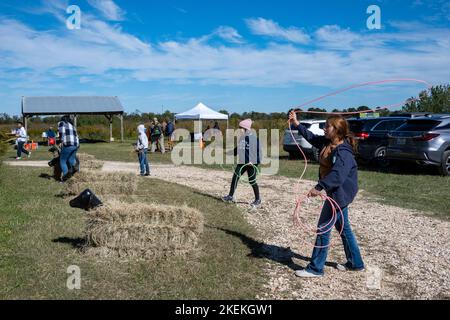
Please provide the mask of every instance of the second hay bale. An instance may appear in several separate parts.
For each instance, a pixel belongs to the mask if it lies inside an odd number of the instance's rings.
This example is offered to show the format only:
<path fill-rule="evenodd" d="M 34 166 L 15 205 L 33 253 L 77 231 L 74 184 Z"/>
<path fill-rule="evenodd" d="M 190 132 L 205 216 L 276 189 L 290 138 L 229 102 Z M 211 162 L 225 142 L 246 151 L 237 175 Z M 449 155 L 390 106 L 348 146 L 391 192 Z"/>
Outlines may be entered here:
<path fill-rule="evenodd" d="M 78 153 L 77 155 L 80 161 L 82 168 L 85 169 L 98 170 L 102 168 L 104 164 L 105 163 L 95 158 L 95 156 L 89 154 L 83 153 Z"/>
<path fill-rule="evenodd" d="M 193 252 L 196 248 L 203 230 L 204 220 L 202 213 L 186 206 L 179 207 L 151 204 L 135 203 L 131 204 L 117 201 L 111 201 L 104 206 L 88 213 L 86 234 L 88 241 L 88 250 L 92 250 L 103 256 L 107 256 L 150 259 L 171 256 L 183 256 Z"/>
<path fill-rule="evenodd" d="M 109 195 L 132 194 L 137 191 L 137 180 L 134 174 L 128 173 L 121 173 L 117 172 L 113 173 L 107 173 L 85 170 L 80 172 L 65 183 L 62 193 L 63 196 L 74 196 L 79 194 L 88 188 L 100 195 Z"/>

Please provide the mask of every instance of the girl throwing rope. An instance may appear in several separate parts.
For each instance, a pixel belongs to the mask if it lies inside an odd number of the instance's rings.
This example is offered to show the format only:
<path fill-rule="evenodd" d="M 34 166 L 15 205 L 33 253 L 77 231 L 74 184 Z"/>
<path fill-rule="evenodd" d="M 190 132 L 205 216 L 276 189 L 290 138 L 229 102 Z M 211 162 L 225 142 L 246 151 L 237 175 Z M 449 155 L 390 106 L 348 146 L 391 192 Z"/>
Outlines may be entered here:
<path fill-rule="evenodd" d="M 238 157 L 238 162 L 233 176 L 229 194 L 221 199 L 226 202 L 235 202 L 234 196 L 239 180 L 243 174 L 247 172 L 249 181 L 253 189 L 255 197 L 255 201 L 250 205 L 254 209 L 258 208 L 261 204 L 261 200 L 259 190 L 256 179 L 257 179 L 258 167 L 261 162 L 261 154 L 260 143 L 258 138 L 251 129 L 252 125 L 252 119 L 247 119 L 239 122 L 239 127 L 244 130 L 244 135 L 240 137 L 238 145 L 234 150 L 234 155 Z"/>
<path fill-rule="evenodd" d="M 324 191 L 342 210 L 342 215 L 337 215 L 335 226 L 338 230 L 342 231 L 341 236 L 347 260 L 345 264 L 336 266 L 339 270 L 364 271 L 364 264 L 360 252 L 357 241 L 351 228 L 348 216 L 348 207 L 353 201 L 358 191 L 358 183 L 357 166 L 354 155 L 355 142 L 349 130 L 348 122 L 341 116 L 332 116 L 328 118 L 324 129 L 325 137 L 315 135 L 298 121 L 296 112 L 292 111 L 289 115 L 291 129 L 296 130 L 311 144 L 320 150 L 319 183 L 309 191 L 308 197 L 317 197 Z M 328 229 L 327 233 L 318 231 L 310 264 L 303 270 L 296 271 L 296 276 L 305 278 L 320 277 L 324 275 L 324 267 L 327 259 L 328 249 L 332 228 L 326 228 L 333 216 L 333 209 L 330 201 L 326 201 L 323 208 L 319 219 L 318 230 Z"/>

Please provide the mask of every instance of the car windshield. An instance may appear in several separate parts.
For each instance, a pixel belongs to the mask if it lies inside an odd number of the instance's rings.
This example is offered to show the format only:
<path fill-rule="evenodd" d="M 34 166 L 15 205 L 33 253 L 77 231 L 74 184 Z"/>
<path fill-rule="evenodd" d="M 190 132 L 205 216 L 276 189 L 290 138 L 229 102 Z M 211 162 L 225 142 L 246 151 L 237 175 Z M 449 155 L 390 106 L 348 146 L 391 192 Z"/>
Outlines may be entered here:
<path fill-rule="evenodd" d="M 431 131 L 441 123 L 440 121 L 432 120 L 409 120 L 408 122 L 397 129 L 397 131 L 414 131 L 418 132 Z"/>

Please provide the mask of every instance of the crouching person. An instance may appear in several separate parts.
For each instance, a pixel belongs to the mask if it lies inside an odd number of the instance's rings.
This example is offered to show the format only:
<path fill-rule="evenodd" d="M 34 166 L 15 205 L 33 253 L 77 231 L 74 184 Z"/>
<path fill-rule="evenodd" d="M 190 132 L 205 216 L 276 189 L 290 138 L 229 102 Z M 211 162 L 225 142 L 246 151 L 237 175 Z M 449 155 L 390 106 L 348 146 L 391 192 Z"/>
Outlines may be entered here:
<path fill-rule="evenodd" d="M 147 136 L 145 130 L 146 130 L 144 125 L 139 125 L 137 129 L 138 134 L 138 138 L 136 147 L 136 151 L 138 154 L 139 161 L 140 165 L 140 175 L 143 176 L 150 176 L 150 168 L 149 163 L 147 157 L 149 144 Z"/>

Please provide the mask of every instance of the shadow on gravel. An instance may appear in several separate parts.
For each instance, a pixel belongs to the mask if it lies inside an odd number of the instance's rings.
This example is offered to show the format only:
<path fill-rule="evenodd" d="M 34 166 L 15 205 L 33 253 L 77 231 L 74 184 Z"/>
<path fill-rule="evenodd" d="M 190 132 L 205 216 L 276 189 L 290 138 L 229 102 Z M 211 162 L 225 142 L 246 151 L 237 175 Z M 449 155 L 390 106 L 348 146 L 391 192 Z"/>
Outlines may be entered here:
<path fill-rule="evenodd" d="M 255 240 L 241 233 L 234 231 L 226 229 L 215 227 L 208 227 L 209 228 L 217 229 L 238 238 L 252 251 L 248 256 L 253 258 L 266 259 L 270 260 L 277 263 L 284 265 L 295 271 L 303 269 L 303 268 L 294 263 L 292 259 L 295 258 L 306 262 L 310 262 L 310 258 L 303 256 L 292 251 L 290 247 L 286 248 L 274 245 L 269 245 Z M 337 263 L 326 262 L 326 266 L 336 268 Z"/>

